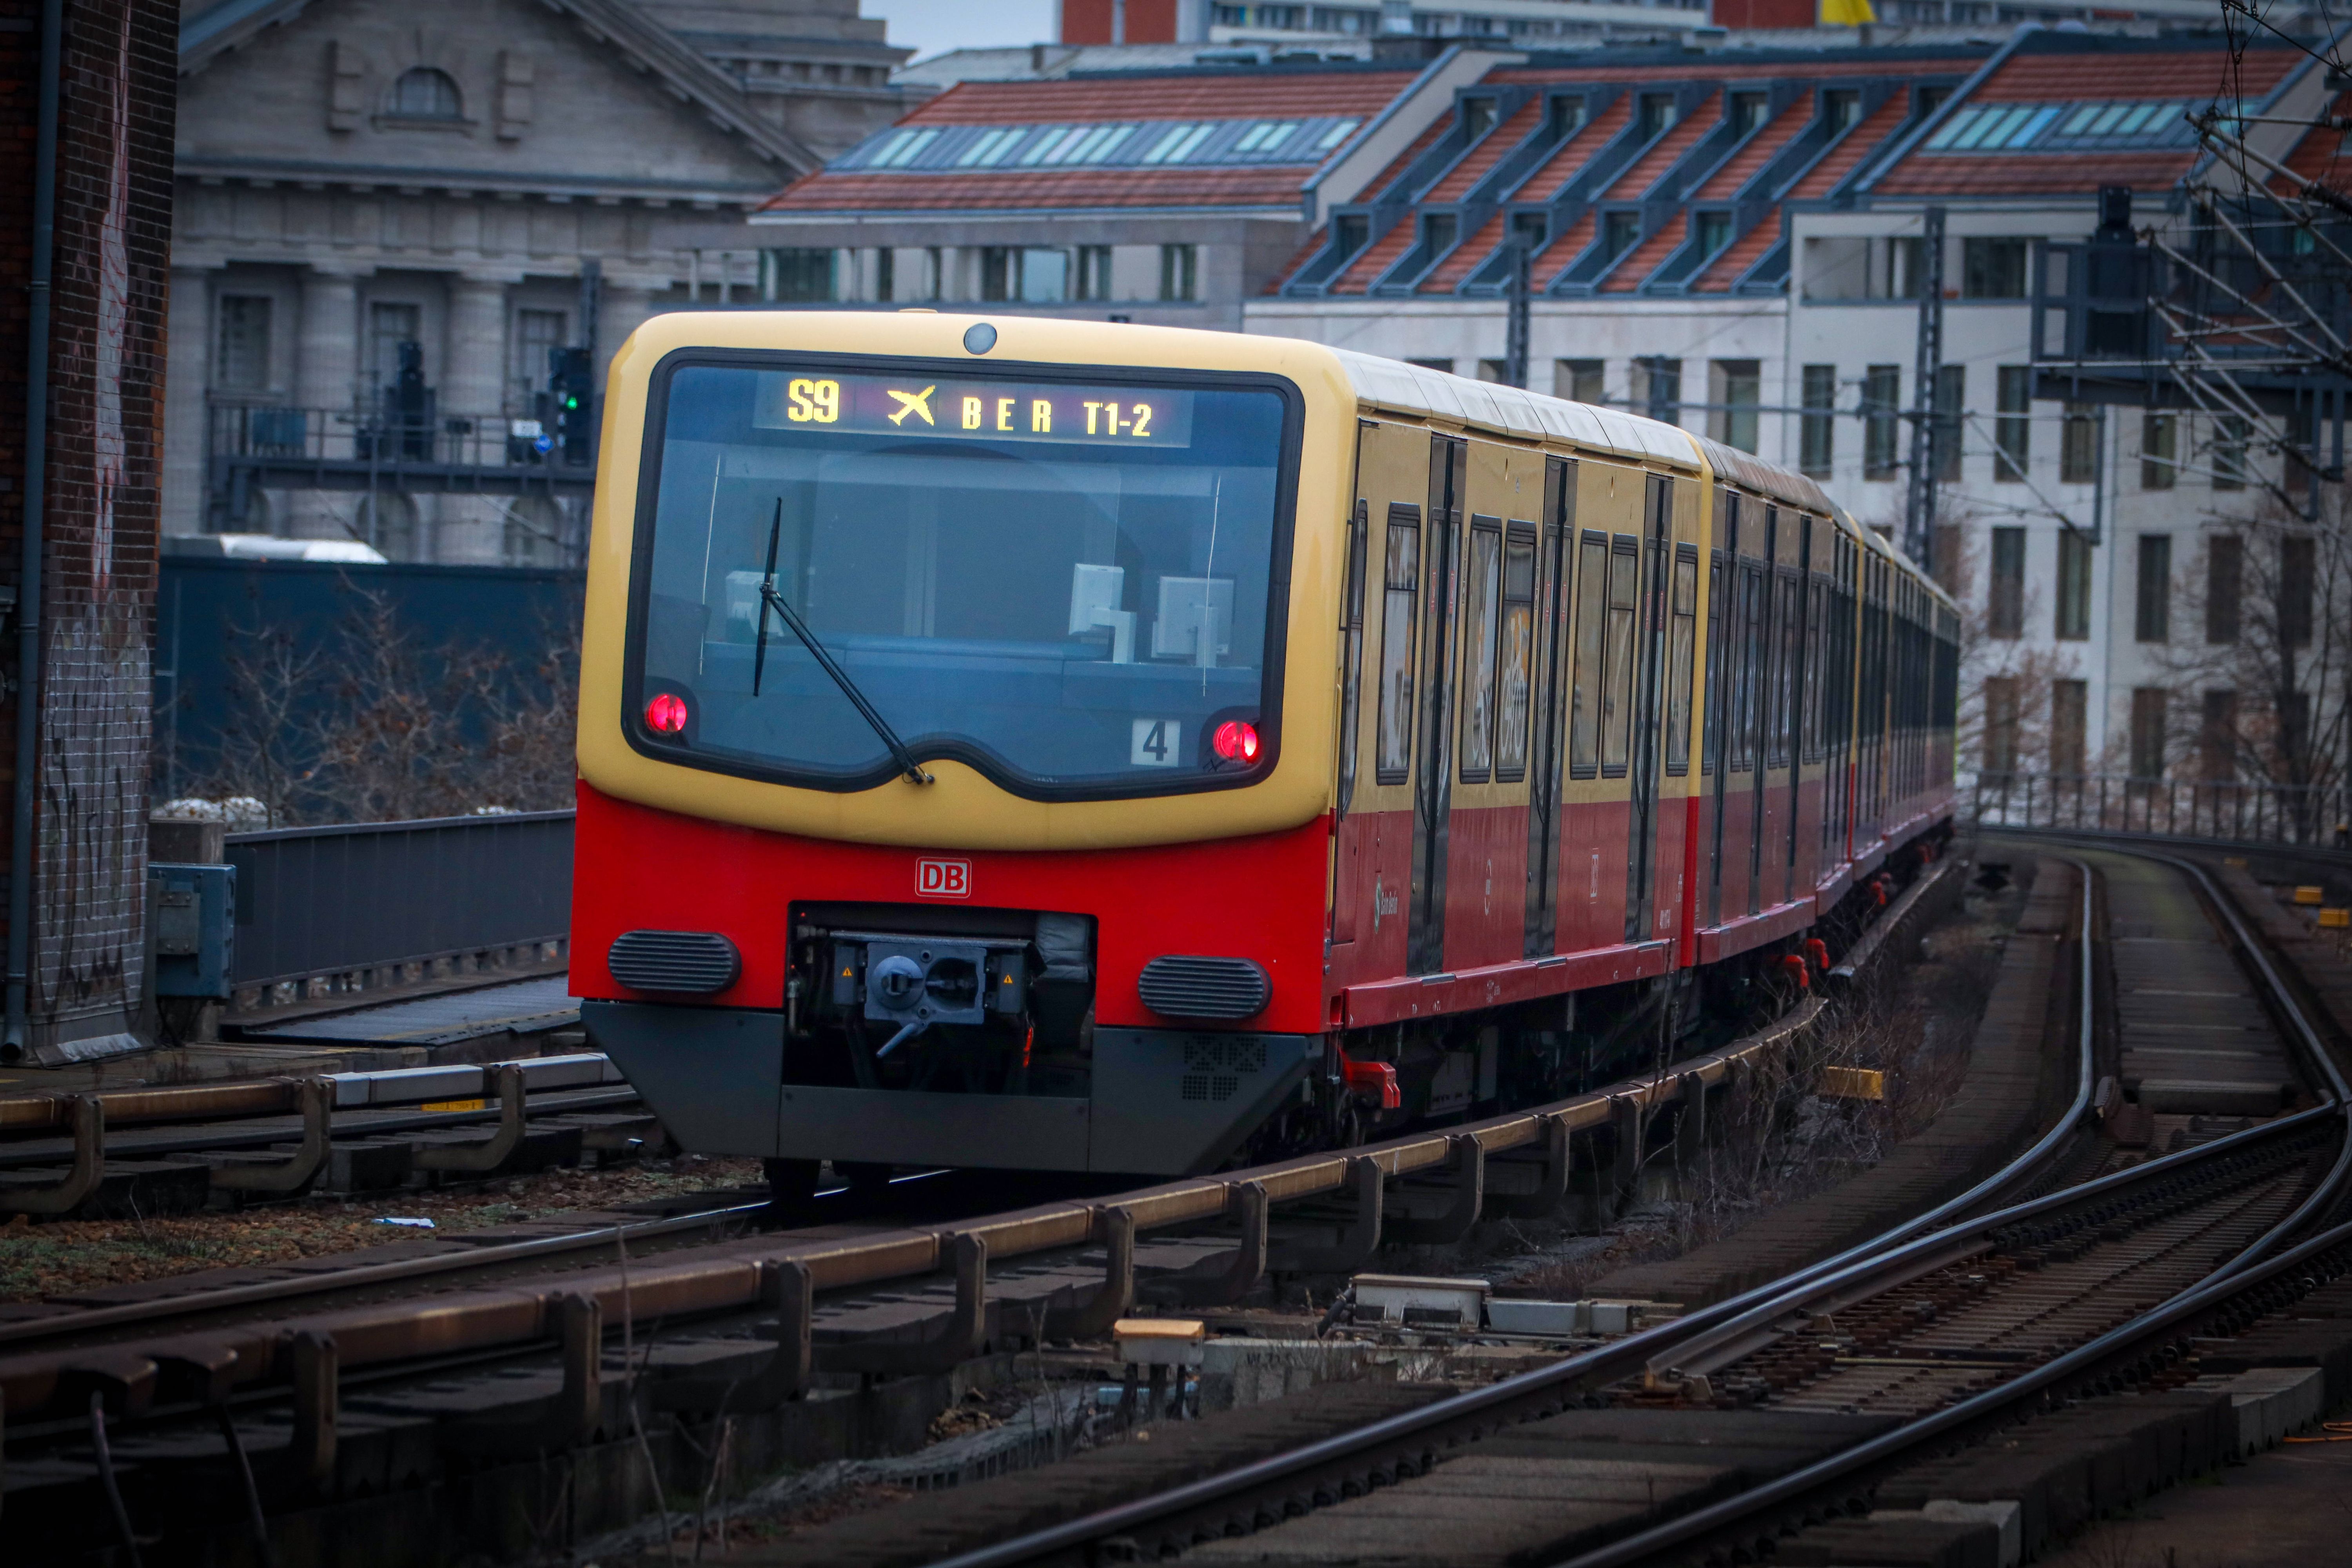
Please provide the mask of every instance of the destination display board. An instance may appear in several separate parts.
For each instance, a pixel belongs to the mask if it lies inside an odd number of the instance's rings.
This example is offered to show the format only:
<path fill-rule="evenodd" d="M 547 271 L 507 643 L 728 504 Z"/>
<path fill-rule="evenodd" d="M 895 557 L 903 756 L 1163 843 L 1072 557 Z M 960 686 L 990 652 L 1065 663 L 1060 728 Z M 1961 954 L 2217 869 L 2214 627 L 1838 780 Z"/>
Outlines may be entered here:
<path fill-rule="evenodd" d="M 1146 387 L 843 374 L 761 372 L 759 375 L 752 423 L 763 428 L 840 431 L 984 442 L 1021 441 L 1130 447 L 1190 446 L 1194 395 L 1192 392 Z"/>

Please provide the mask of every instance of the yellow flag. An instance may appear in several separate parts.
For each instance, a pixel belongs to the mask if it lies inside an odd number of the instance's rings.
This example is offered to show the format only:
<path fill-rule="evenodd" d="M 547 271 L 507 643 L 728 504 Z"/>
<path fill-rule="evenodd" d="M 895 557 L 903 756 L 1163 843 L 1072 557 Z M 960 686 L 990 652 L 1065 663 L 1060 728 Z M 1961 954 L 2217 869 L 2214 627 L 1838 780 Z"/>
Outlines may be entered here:
<path fill-rule="evenodd" d="M 1822 26 L 1858 26 L 1875 22 L 1876 18 L 1870 0 L 1821 0 L 1820 20 Z"/>

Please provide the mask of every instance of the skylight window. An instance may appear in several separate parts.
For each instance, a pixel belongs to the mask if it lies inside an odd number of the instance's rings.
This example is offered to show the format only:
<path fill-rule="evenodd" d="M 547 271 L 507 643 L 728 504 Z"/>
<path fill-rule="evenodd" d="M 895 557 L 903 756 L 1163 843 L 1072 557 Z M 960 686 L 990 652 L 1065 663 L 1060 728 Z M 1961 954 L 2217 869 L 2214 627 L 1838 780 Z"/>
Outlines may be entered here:
<path fill-rule="evenodd" d="M 1142 159 L 1148 164 L 1184 162 L 1216 128 L 1214 121 L 1171 127 Z"/>
<path fill-rule="evenodd" d="M 2075 104 L 1972 106 L 1958 111 L 1926 143 L 1927 150 L 1987 152 L 2036 146 L 2072 150 L 2099 149 L 2132 144 L 2184 144 L 2194 139 L 2183 117 L 2188 105 L 2177 100 L 2099 102 Z"/>
<path fill-rule="evenodd" d="M 1016 161 L 1022 165 L 1033 165 L 1047 160 L 1066 147 L 1073 146 L 1085 137 L 1088 129 L 1080 125 L 1049 129 L 1044 136 L 1024 149 Z"/>
<path fill-rule="evenodd" d="M 872 167 L 901 167 L 911 162 L 939 139 L 940 133 L 936 128 L 918 131 L 902 131 L 897 133 L 872 160 Z"/>
<path fill-rule="evenodd" d="M 994 165 L 1027 132 L 1026 128 L 999 128 L 986 132 L 956 159 L 957 165 L 961 167 Z"/>
<path fill-rule="evenodd" d="M 1244 153 L 1269 153 L 1295 133 L 1300 123 L 1296 121 L 1261 121 L 1252 125 L 1234 146 L 1234 152 Z"/>
<path fill-rule="evenodd" d="M 1335 148 L 1355 131 L 1360 121 L 1354 119 L 1347 119 L 1334 122 L 1315 143 L 1315 150 L 1318 152 L 1328 152 Z"/>

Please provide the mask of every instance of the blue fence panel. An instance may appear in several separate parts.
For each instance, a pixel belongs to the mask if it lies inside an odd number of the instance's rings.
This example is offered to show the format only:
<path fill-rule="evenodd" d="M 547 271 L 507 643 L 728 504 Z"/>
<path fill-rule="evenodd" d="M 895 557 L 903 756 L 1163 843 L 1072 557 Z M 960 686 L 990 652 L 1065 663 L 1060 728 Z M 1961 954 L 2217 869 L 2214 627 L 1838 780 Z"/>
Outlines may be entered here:
<path fill-rule="evenodd" d="M 226 858 L 238 870 L 234 983 L 247 986 L 564 937 L 569 930 L 573 813 L 546 812 L 239 833 L 226 837 Z"/>

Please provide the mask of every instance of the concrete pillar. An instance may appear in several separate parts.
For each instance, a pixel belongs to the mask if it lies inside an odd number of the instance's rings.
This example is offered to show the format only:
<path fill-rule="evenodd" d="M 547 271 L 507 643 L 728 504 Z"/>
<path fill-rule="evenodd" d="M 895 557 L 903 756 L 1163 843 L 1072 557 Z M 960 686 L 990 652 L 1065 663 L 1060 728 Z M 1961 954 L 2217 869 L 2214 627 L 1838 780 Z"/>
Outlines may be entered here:
<path fill-rule="evenodd" d="M 474 420 L 478 434 L 459 449 L 477 462 L 501 457 L 500 428 L 508 341 L 507 276 L 468 272 L 451 279 L 442 377 L 438 388 L 438 409 L 444 418 Z M 505 509 L 502 497 L 450 495 L 437 498 L 437 521 L 428 559 L 447 564 L 498 564 L 505 560 Z"/>
<path fill-rule="evenodd" d="M 205 516 L 206 404 L 214 332 L 210 305 L 210 271 L 194 267 L 175 267 L 172 269 L 169 324 L 170 342 L 165 373 L 165 409 L 162 496 L 163 531 L 170 535 L 202 532 Z"/>
<path fill-rule="evenodd" d="M 607 272 L 598 310 L 597 334 L 593 358 L 595 384 L 601 393 L 610 361 L 628 337 L 652 312 L 653 288 L 645 281 Z"/>
<path fill-rule="evenodd" d="M 303 277 L 295 382 L 295 403 L 319 428 L 310 432 L 311 448 L 330 458 L 347 458 L 352 454 L 352 427 L 345 417 L 357 406 L 360 331 L 356 274 L 348 270 L 315 267 Z M 287 533 L 297 538 L 349 538 L 343 521 L 353 515 L 358 498 L 312 491 L 294 493 L 288 509 Z"/>

